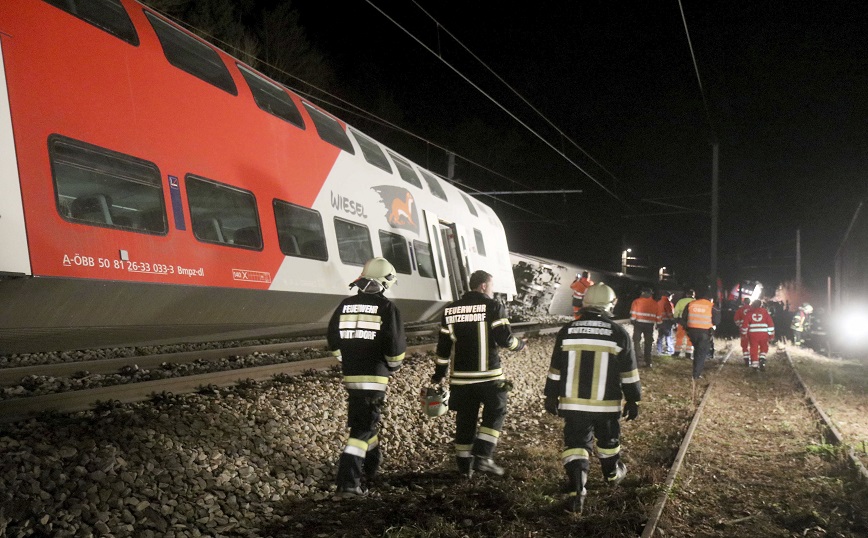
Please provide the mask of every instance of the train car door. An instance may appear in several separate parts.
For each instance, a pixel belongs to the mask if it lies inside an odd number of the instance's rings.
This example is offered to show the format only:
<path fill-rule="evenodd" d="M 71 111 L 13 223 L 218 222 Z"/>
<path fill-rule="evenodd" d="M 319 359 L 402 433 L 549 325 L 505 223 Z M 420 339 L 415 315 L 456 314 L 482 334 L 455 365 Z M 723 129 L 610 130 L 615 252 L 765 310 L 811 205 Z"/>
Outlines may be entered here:
<path fill-rule="evenodd" d="M 441 234 L 441 225 L 437 215 L 427 210 L 423 211 L 432 252 L 432 263 L 438 285 L 440 299 L 446 301 L 450 301 L 459 297 L 453 293 L 454 287 L 451 281 L 452 277 L 446 262 L 443 237 Z"/>
<path fill-rule="evenodd" d="M 469 290 L 469 279 L 471 270 L 467 245 L 467 237 L 460 225 L 453 223 L 445 223 L 441 221 L 441 231 L 444 247 L 444 253 L 450 269 L 450 282 L 454 296 L 459 297 Z"/>
<path fill-rule="evenodd" d="M 13 135 L 10 106 L 3 62 L 2 42 L 0 42 L 0 243 L 2 250 L 0 257 L 0 275 L 24 276 L 32 274 L 25 225 L 20 179 Z"/>

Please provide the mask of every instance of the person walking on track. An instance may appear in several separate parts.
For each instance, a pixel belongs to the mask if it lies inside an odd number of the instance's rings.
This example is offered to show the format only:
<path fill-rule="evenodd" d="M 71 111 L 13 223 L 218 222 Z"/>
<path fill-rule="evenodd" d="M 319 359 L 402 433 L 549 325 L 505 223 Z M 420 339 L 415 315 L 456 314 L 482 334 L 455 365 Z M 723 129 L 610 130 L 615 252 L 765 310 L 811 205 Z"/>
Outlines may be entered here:
<path fill-rule="evenodd" d="M 595 437 L 598 456 L 606 484 L 617 485 L 625 476 L 628 470 L 620 458 L 620 419 L 622 415 L 629 421 L 638 417 L 641 395 L 641 382 L 631 339 L 626 330 L 610 318 L 617 297 L 611 287 L 599 282 L 588 289 L 579 317 L 563 326 L 557 335 L 544 390 L 546 412 L 564 418 L 564 449 L 562 459 L 567 476 L 569 488 L 567 510 L 580 513 L 583 508 L 590 465 L 589 460 Z M 627 400 L 622 412 L 622 398 Z"/>
<path fill-rule="evenodd" d="M 763 307 L 761 301 L 755 300 L 745 314 L 741 330 L 742 335 L 749 341 L 749 349 L 750 367 L 754 369 L 765 370 L 766 358 L 769 347 L 769 341 L 774 339 L 775 333 L 774 323 L 770 314 L 767 309 Z"/>

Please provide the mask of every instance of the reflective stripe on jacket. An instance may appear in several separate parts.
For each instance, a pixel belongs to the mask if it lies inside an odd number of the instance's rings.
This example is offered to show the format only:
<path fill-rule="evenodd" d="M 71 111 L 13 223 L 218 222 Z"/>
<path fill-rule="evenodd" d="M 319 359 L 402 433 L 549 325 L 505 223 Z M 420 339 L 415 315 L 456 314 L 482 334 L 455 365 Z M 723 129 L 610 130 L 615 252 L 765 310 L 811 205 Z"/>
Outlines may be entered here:
<path fill-rule="evenodd" d="M 713 327 L 712 316 L 713 303 L 706 299 L 698 299 L 688 304 L 686 308 L 687 328 L 710 329 Z"/>
<path fill-rule="evenodd" d="M 640 297 L 633 301 L 630 312 L 630 318 L 632 321 L 652 324 L 659 323 L 660 319 L 658 315 L 658 304 L 650 297 Z"/>

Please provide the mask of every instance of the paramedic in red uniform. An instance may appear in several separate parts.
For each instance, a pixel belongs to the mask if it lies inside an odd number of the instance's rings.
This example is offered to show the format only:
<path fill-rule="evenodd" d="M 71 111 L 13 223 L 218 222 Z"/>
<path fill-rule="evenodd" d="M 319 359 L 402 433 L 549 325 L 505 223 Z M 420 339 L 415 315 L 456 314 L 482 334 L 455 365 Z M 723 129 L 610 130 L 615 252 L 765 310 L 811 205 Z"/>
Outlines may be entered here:
<path fill-rule="evenodd" d="M 349 285 L 358 288 L 358 293 L 343 300 L 332 315 L 327 332 L 328 347 L 341 364 L 344 384 L 348 394 L 348 416 L 349 438 L 339 460 L 337 475 L 338 497 L 350 497 L 364 495 L 367 491 L 361 485 L 362 473 L 369 483 L 376 474 L 382 458 L 378 438 L 378 426 L 388 384 L 392 373 L 400 368 L 405 355 L 406 341 L 402 320 L 397 307 L 383 295 L 385 290 L 397 281 L 394 266 L 384 258 L 373 258 L 366 263 L 359 278 Z"/>
<path fill-rule="evenodd" d="M 493 461 L 493 455 L 501 433 L 507 409 L 507 393 L 509 389 L 497 350 L 498 346 L 517 352 L 525 347 L 526 339 L 519 339 L 512 335 L 504 306 L 493 298 L 493 276 L 480 270 L 470 274 L 469 285 L 471 290 L 460 299 L 448 305 L 444 310 L 436 353 L 435 372 L 431 379 L 433 383 L 440 383 L 446 375 L 451 363 L 449 409 L 456 412 L 455 448 L 457 465 L 460 475 L 470 478 L 475 470 L 500 476 L 505 471 Z M 482 420 L 479 426 L 479 408 L 482 407 Z M 454 357 L 450 360 L 454 346 Z"/>
<path fill-rule="evenodd" d="M 768 344 L 770 340 L 774 338 L 775 332 L 774 323 L 768 310 L 763 307 L 761 301 L 755 300 L 745 314 L 743 324 L 741 330 L 742 334 L 746 336 L 749 342 L 750 356 L 750 367 L 757 369 L 764 370 L 766 362 L 766 356 L 768 352 Z"/>
<path fill-rule="evenodd" d="M 736 311 L 734 315 L 734 322 L 740 332 L 740 342 L 743 355 L 743 360 L 746 366 L 750 366 L 750 357 L 748 339 L 747 334 L 742 331 L 745 315 L 746 312 L 751 308 L 750 299 L 748 298 L 743 298 L 743 304 Z"/>
<path fill-rule="evenodd" d="M 577 274 L 575 279 L 570 288 L 573 290 L 572 303 L 574 313 L 574 317 L 576 317 L 583 304 L 583 299 L 587 289 L 594 283 L 589 277 L 589 272 L 584 270 L 581 274 Z"/>

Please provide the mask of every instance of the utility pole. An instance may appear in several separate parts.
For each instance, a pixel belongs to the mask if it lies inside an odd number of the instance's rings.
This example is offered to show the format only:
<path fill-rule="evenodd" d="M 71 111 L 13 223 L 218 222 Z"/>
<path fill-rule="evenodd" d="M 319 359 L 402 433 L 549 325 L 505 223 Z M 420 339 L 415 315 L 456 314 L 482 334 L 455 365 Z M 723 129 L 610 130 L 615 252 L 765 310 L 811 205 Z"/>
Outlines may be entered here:
<path fill-rule="evenodd" d="M 802 283 L 801 266 L 801 259 L 800 236 L 800 229 L 797 229 L 796 234 L 796 286 L 801 294 Z"/>
<path fill-rule="evenodd" d="M 718 242 L 718 200 L 719 178 L 718 170 L 719 150 L 719 145 L 716 139 L 712 143 L 713 154 L 712 157 L 712 184 L 711 231 L 711 243 L 710 264 L 711 282 L 712 286 L 716 286 L 717 278 L 717 268 L 718 262 L 717 258 Z"/>

